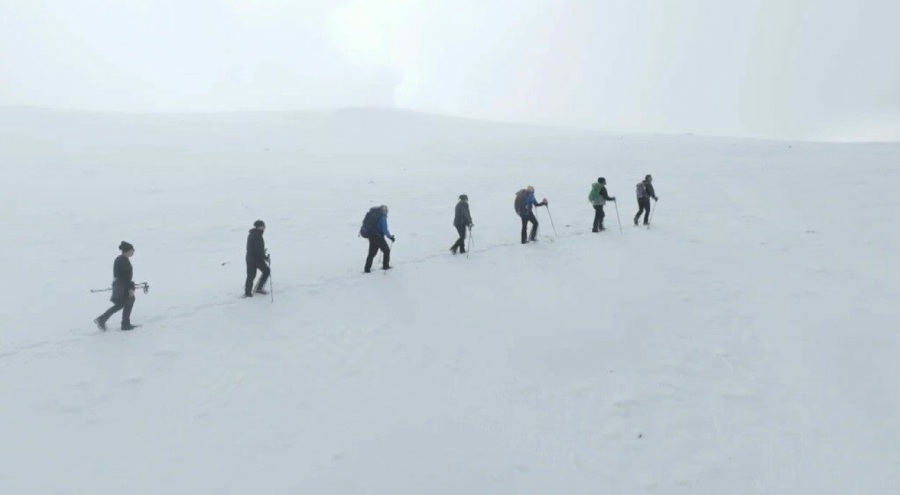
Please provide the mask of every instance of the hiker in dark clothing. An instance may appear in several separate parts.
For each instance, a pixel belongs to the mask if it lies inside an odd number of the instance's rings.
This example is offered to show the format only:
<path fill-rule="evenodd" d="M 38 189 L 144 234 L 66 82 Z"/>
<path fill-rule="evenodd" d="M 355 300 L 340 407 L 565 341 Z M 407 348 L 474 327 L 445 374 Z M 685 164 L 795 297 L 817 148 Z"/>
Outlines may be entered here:
<path fill-rule="evenodd" d="M 520 216 L 522 224 L 521 235 L 521 243 L 526 244 L 529 240 L 535 242 L 539 223 L 533 212 L 533 207 L 547 206 L 548 202 L 545 198 L 541 203 L 537 202 L 534 193 L 534 187 L 530 185 L 525 189 L 521 190 L 516 194 L 515 207 L 516 213 Z M 532 228 L 529 236 L 526 237 L 528 222 L 532 223 Z"/>
<path fill-rule="evenodd" d="M 648 225 L 650 212 L 651 211 L 650 198 L 653 198 L 654 201 L 658 201 L 658 197 L 655 195 L 655 191 L 652 185 L 652 177 L 649 173 L 643 181 L 637 184 L 636 188 L 636 192 L 639 209 L 633 220 L 635 225 L 638 225 L 639 218 L 642 213 L 644 213 L 643 225 Z"/>
<path fill-rule="evenodd" d="M 393 244 L 395 240 L 395 236 L 390 233 L 387 223 L 388 207 L 384 205 L 377 207 L 371 208 L 364 218 L 360 233 L 361 236 L 368 239 L 369 243 L 368 252 L 364 268 L 364 273 L 370 273 L 374 258 L 380 249 L 383 253 L 382 270 L 388 270 L 392 268 L 390 264 L 390 254 L 391 250 L 386 241 L 385 237 L 389 238 Z"/>
<path fill-rule="evenodd" d="M 466 254 L 465 239 L 466 241 L 466 229 L 473 227 L 472 220 L 468 203 L 468 196 L 464 194 L 459 196 L 459 201 L 455 209 L 455 215 L 453 224 L 459 233 L 459 237 L 455 244 L 450 249 L 454 255 L 458 253 Z"/>
<path fill-rule="evenodd" d="M 253 293 L 264 294 L 268 294 L 264 287 L 270 275 L 270 269 L 268 265 L 269 257 L 266 252 L 265 243 L 263 237 L 266 227 L 265 223 L 261 220 L 257 220 L 254 224 L 254 228 L 250 230 L 247 239 L 246 258 L 247 274 L 245 282 L 245 292 L 244 297 L 253 297 Z M 262 275 L 257 284 L 253 292 L 253 284 L 257 271 L 261 271 Z"/>
<path fill-rule="evenodd" d="M 122 241 L 119 248 L 122 253 L 115 260 L 113 269 L 114 279 L 112 286 L 112 294 L 110 300 L 115 305 L 93 321 L 100 330 L 106 330 L 106 322 L 114 313 L 124 309 L 122 319 L 121 330 L 131 330 L 137 327 L 131 324 L 130 317 L 135 300 L 135 285 L 133 281 L 133 269 L 129 259 L 134 253 L 134 247 L 130 243 Z"/>
<path fill-rule="evenodd" d="M 606 201 L 615 201 L 615 197 L 609 197 L 606 187 L 606 179 L 602 177 L 599 177 L 597 182 L 592 185 L 592 189 L 588 198 L 595 210 L 592 232 L 600 232 L 604 230 L 603 224 L 603 220 L 605 217 L 604 206 Z"/>

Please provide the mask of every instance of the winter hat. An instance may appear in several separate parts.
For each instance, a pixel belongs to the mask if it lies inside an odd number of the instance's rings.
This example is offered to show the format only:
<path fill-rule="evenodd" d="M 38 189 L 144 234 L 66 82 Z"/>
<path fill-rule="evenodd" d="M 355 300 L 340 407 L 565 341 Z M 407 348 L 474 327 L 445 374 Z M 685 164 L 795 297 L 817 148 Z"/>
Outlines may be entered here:
<path fill-rule="evenodd" d="M 459 197 L 460 201 L 461 200 L 467 201 L 468 200 L 468 196 L 465 194 L 461 194 Z"/>
<path fill-rule="evenodd" d="M 606 182 L 606 179 L 603 177 L 599 177 L 598 179 L 598 183 L 603 184 L 607 183 Z"/>
<path fill-rule="evenodd" d="M 388 213 L 388 206 L 386 205 L 381 205 L 380 208 L 385 215 Z"/>
<path fill-rule="evenodd" d="M 126 241 L 122 241 L 119 247 L 120 251 L 124 252 L 128 252 L 129 251 L 134 250 L 134 246 Z"/>
<path fill-rule="evenodd" d="M 527 191 L 530 192 L 534 192 L 535 189 L 534 186 L 530 185 L 529 184 L 526 188 Z"/>
<path fill-rule="evenodd" d="M 257 228 L 260 227 L 265 227 L 265 223 L 261 220 L 256 220 L 253 225 Z"/>
<path fill-rule="evenodd" d="M 647 174 L 645 177 L 645 180 L 652 180 L 652 178 L 651 174 Z"/>

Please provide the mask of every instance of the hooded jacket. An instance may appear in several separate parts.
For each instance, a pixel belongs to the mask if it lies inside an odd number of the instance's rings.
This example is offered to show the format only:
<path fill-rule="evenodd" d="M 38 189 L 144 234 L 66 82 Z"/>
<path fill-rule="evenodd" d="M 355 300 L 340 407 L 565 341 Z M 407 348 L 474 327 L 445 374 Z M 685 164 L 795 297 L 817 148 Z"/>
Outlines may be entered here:
<path fill-rule="evenodd" d="M 456 206 L 455 211 L 455 215 L 453 225 L 456 227 L 464 227 L 468 226 L 472 224 L 472 220 L 469 207 L 467 201 L 460 200 Z"/>
<path fill-rule="evenodd" d="M 115 260 L 113 270 L 114 280 L 112 286 L 111 302 L 117 303 L 124 302 L 129 296 L 129 291 L 134 290 L 135 286 L 133 279 L 133 268 L 128 257 L 124 254 L 120 254 Z"/>
<path fill-rule="evenodd" d="M 247 261 L 252 261 L 257 263 L 264 264 L 266 256 L 265 244 L 262 232 L 255 228 L 254 228 L 249 231 L 247 242 L 247 251 L 246 255 Z"/>

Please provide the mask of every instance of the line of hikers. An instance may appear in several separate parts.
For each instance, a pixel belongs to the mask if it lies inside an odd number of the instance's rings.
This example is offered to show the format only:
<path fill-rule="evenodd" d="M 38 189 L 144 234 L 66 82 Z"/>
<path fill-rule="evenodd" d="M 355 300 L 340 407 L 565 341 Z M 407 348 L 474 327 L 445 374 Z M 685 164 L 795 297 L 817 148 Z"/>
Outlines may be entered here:
<path fill-rule="evenodd" d="M 134 246 L 123 240 L 119 247 L 121 253 L 114 262 L 111 302 L 115 304 L 93 322 L 102 330 L 106 330 L 106 322 L 114 313 L 124 309 L 121 330 L 131 330 L 138 327 L 129 322 L 135 299 L 135 286 L 130 258 L 134 255 Z M 262 220 L 256 220 L 248 234 L 245 259 L 247 269 L 243 297 L 248 298 L 256 294 L 269 294 L 265 287 L 271 273 L 270 268 L 271 259 L 266 250 L 263 235 L 267 227 Z M 397 238 L 390 232 L 387 222 L 388 206 L 383 205 L 372 208 L 365 214 L 358 236 L 368 239 L 369 244 L 363 272 L 370 274 L 374 259 L 379 251 L 383 253 L 382 270 L 391 270 L 390 259 L 391 247 L 386 243 L 389 238 L 392 244 Z M 521 244 L 536 240 L 539 223 L 533 211 L 535 207 L 547 207 L 549 203 L 546 198 L 538 202 L 535 195 L 535 188 L 530 185 L 516 193 L 514 204 L 515 211 L 521 220 Z M 474 226 L 466 194 L 461 194 L 455 209 L 453 224 L 458 234 L 458 240 L 449 248 L 452 254 L 466 254 L 466 239 Z M 592 186 L 588 198 L 595 211 L 591 232 L 600 232 L 606 230 L 603 225 L 605 202 L 617 200 L 608 194 L 605 177 L 600 177 Z M 652 182 L 652 176 L 648 174 L 635 188 L 639 209 L 633 220 L 636 226 L 644 214 L 643 224 L 648 226 L 651 209 L 650 199 L 658 201 Z M 256 281 L 257 272 L 263 275 Z M 531 224 L 530 234 L 527 224 Z"/>

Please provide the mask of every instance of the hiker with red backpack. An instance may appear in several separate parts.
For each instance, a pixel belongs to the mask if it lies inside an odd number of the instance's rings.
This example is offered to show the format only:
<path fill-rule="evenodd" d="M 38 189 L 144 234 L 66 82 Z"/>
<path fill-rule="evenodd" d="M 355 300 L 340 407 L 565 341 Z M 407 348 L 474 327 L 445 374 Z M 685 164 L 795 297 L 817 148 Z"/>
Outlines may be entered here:
<path fill-rule="evenodd" d="M 535 242 L 539 223 L 533 212 L 533 207 L 548 206 L 548 202 L 545 197 L 541 202 L 537 202 L 534 194 L 535 188 L 530 185 L 516 193 L 514 205 L 516 213 L 520 216 L 522 224 L 521 233 L 521 243 L 526 244 L 529 240 Z M 529 236 L 526 236 L 528 222 L 532 223 L 532 228 Z"/>
<path fill-rule="evenodd" d="M 651 210 L 650 198 L 654 198 L 654 202 L 659 200 L 652 185 L 652 176 L 647 174 L 644 180 L 636 185 L 636 192 L 639 210 L 634 217 L 634 225 L 638 225 L 639 218 L 642 213 L 644 213 L 643 225 L 649 225 L 649 217 Z"/>
<path fill-rule="evenodd" d="M 385 237 L 391 240 L 392 244 L 395 240 L 395 236 L 390 233 L 387 223 L 388 208 L 385 204 L 380 206 L 371 208 L 364 218 L 359 235 L 369 240 L 369 247 L 364 269 L 364 273 L 370 273 L 374 258 L 378 251 L 381 250 L 383 254 L 382 263 L 382 269 L 387 270 L 391 269 L 390 260 L 390 254 L 391 250 L 386 241 Z"/>

